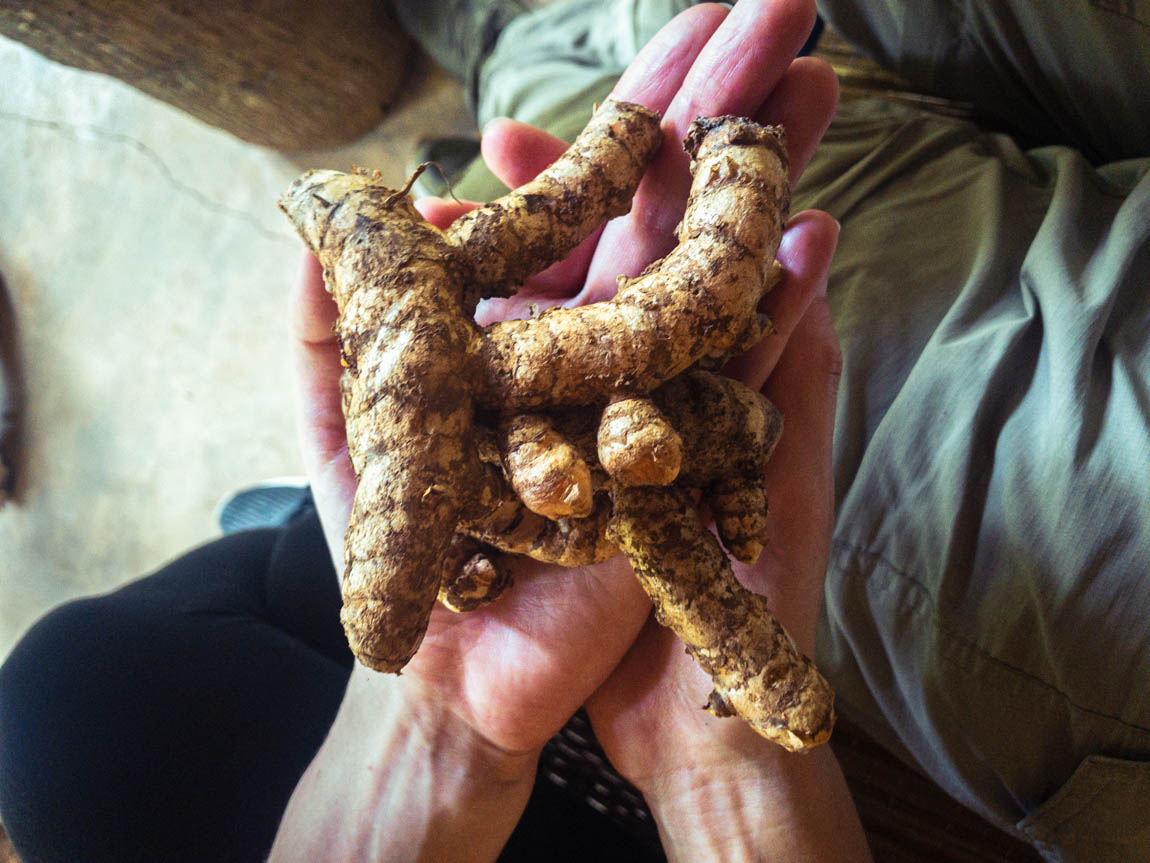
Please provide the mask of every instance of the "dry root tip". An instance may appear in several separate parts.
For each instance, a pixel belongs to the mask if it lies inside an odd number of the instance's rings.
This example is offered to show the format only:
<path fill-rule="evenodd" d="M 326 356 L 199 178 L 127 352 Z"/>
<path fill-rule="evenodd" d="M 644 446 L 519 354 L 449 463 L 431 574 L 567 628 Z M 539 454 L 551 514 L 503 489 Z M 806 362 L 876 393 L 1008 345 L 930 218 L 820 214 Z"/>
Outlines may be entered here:
<path fill-rule="evenodd" d="M 591 470 L 579 452 L 556 427 L 552 418 L 544 414 L 529 413 L 508 416 L 501 419 L 498 441 L 507 478 L 514 490 L 528 509 L 551 520 L 573 517 L 584 518 L 591 514 L 593 506 L 593 494 Z"/>
<path fill-rule="evenodd" d="M 439 602 L 451 611 L 459 613 L 471 612 L 497 599 L 513 582 L 510 572 L 499 564 L 490 554 L 480 551 L 460 562 L 450 554 L 446 562 L 438 596 Z M 472 544 L 468 537 L 458 537 L 462 543 Z M 479 543 L 473 543 L 474 547 L 481 547 Z"/>
<path fill-rule="evenodd" d="M 666 486 L 673 482 L 679 474 L 683 456 L 683 442 L 676 430 L 653 402 L 648 397 L 621 397 L 614 400 L 604 409 L 598 430 L 597 443 L 599 461 L 614 480 L 624 486 Z"/>
<path fill-rule="evenodd" d="M 409 194 L 416 181 L 424 172 L 430 163 L 425 162 L 417 166 L 407 180 L 404 186 L 401 190 L 397 190 L 384 201 L 384 208 L 390 208 L 395 202 L 404 198 Z M 379 178 L 379 173 L 377 170 L 374 175 Z"/>
<path fill-rule="evenodd" d="M 736 559 L 748 564 L 756 562 L 764 546 L 768 508 L 767 497 L 760 476 L 747 479 L 735 479 L 718 483 L 705 495 L 716 523 L 716 527 L 723 544 Z"/>

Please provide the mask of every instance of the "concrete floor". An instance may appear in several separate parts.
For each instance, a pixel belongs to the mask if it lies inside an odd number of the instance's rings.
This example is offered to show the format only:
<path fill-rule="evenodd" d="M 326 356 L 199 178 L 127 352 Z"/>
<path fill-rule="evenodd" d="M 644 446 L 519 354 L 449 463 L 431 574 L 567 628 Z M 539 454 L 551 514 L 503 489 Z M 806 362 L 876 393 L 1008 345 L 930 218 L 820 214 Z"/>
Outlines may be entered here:
<path fill-rule="evenodd" d="M 473 130 L 460 89 L 427 61 L 418 65 L 401 104 L 368 137 L 339 150 L 287 155 L 248 145 L 114 80 L 57 65 L 0 38 L 0 269 L 14 318 L 14 346 L 23 367 L 23 452 L 16 497 L 0 510 L 0 658 L 34 620 L 56 604 L 80 595 L 108 591 L 219 533 L 211 518 L 214 503 L 229 489 L 270 477 L 302 473 L 295 443 L 285 335 L 285 300 L 301 247 L 275 203 L 292 178 L 309 167 L 378 168 L 393 185 L 401 185 L 418 137 Z"/>

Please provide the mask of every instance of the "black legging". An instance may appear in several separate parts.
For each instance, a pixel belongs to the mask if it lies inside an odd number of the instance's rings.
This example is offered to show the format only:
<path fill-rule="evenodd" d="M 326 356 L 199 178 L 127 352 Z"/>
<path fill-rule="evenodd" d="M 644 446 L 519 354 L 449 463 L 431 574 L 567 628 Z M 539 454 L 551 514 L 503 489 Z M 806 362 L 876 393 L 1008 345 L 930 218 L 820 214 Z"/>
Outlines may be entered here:
<path fill-rule="evenodd" d="M 286 527 L 232 534 L 193 551 L 153 574 L 106 595 L 71 602 L 50 613 L 29 631 L 0 668 L 0 818 L 26 863 L 260 861 L 265 858 L 291 792 L 325 736 L 339 706 L 353 662 L 338 621 L 338 583 L 313 509 L 308 508 Z M 501 860 L 663 859 L 613 824 L 541 779 Z"/>

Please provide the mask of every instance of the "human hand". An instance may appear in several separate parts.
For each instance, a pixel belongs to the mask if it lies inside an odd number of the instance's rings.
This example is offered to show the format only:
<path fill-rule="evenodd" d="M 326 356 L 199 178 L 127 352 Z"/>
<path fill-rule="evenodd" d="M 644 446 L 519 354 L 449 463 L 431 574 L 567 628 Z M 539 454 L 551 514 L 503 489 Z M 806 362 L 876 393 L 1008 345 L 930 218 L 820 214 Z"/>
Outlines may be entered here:
<path fill-rule="evenodd" d="M 715 718 L 700 708 L 713 684 L 669 633 L 651 619 L 621 664 L 586 704 L 594 731 L 613 765 L 641 790 L 656 819 L 668 859 L 869 861 L 867 841 L 844 778 L 829 745 L 804 754 L 793 754 L 762 738 L 742 721 Z M 755 384 L 769 371 L 763 391 L 784 412 L 785 429 L 766 471 L 765 483 L 771 506 L 765 550 L 755 566 L 733 565 L 739 580 L 748 588 L 768 597 L 773 611 L 806 654 L 813 655 L 816 622 L 821 603 L 833 520 L 833 482 L 831 448 L 840 358 L 825 299 L 825 270 L 814 284 L 816 296 L 790 335 L 776 363 L 770 355 L 744 356 L 737 372 L 744 382 Z M 837 232 L 819 216 L 801 226 L 807 236 L 794 239 L 832 249 Z"/>
<path fill-rule="evenodd" d="M 665 113 L 666 142 L 637 193 L 630 216 L 613 222 L 566 261 L 531 280 L 520 298 L 565 297 L 571 305 L 603 298 L 619 273 L 634 273 L 670 248 L 689 185 L 688 161 L 679 143 L 692 119 L 699 114 L 737 113 L 788 125 L 793 177 L 800 173 L 834 110 L 836 94 L 833 72 L 816 60 L 791 61 L 814 24 L 813 5 L 795 0 L 773 3 L 744 0 L 731 12 L 716 5 L 695 6 L 661 31 L 620 80 L 613 97 L 640 102 Z M 522 562 L 517 586 L 491 607 L 461 617 L 437 608 L 419 653 L 404 672 L 438 692 L 461 718 L 489 741 L 514 752 L 540 746 L 612 669 L 645 619 L 646 603 L 620 561 L 597 567 L 570 571 Z M 308 265 L 297 302 L 297 331 L 303 344 L 301 422 L 318 505 L 333 548 L 339 550 L 354 481 L 343 454 L 345 443 L 337 386 L 337 348 L 330 334 L 335 311 L 322 289 L 315 265 Z M 489 129 L 483 145 L 486 158 L 511 186 L 525 182 L 563 151 L 563 143 L 522 124 L 502 122 Z M 784 261 L 791 273 L 768 303 L 781 333 L 760 347 L 769 353 L 783 338 L 809 300 L 804 258 L 828 251 L 794 239 L 812 233 L 808 217 L 784 244 Z M 433 199 L 419 204 L 426 218 L 444 226 L 466 209 L 466 205 Z"/>
<path fill-rule="evenodd" d="M 348 746 L 372 714 L 348 702 L 416 705 L 425 722 L 440 723 L 461 747 L 485 753 L 481 762 L 497 762 L 504 775 L 532 768 L 540 747 L 605 679 L 626 652 L 649 614 L 649 605 L 625 563 L 620 558 L 599 566 L 569 570 L 518 561 L 515 587 L 493 605 L 463 616 L 436 608 L 420 651 L 398 679 L 356 669 L 337 731 L 346 715 Z M 514 313 L 516 302 L 581 304 L 608 297 L 619 273 L 633 274 L 674 245 L 673 229 L 681 215 L 689 183 L 686 158 L 678 144 L 694 116 L 733 113 L 787 125 L 793 178 L 801 172 L 833 113 L 837 96 L 833 72 L 816 60 L 791 61 L 813 24 L 813 5 L 805 0 L 743 0 L 731 13 L 718 5 L 695 6 L 672 21 L 637 58 L 612 94 L 664 112 L 665 143 L 638 192 L 630 215 L 608 225 L 564 262 L 533 278 L 509 305 L 487 304 L 482 323 Z M 293 299 L 301 443 L 316 502 L 338 567 L 356 481 L 348 460 L 339 391 L 339 351 L 331 332 L 336 310 L 323 289 L 317 265 L 308 259 Z M 768 367 L 803 314 L 831 251 L 825 237 L 834 227 L 827 216 L 796 217 L 779 254 L 789 273 L 765 303 L 779 331 L 754 350 L 759 367 Z M 513 187 L 527 180 L 562 152 L 562 143 L 532 128 L 507 121 L 492 125 L 484 138 L 484 154 L 495 171 Z M 467 205 L 430 199 L 419 205 L 426 218 L 442 226 L 458 216 Z"/>
<path fill-rule="evenodd" d="M 786 429 L 764 478 L 771 502 L 767 548 L 756 566 L 733 564 L 739 579 L 766 597 L 803 652 L 812 655 L 833 520 L 833 487 L 830 453 L 838 369 L 838 349 L 825 297 L 827 271 L 839 229 L 828 215 L 809 211 L 792 218 L 778 254 L 788 274 L 763 304 L 779 331 L 729 366 L 727 373 L 762 391 L 784 411 Z M 829 818 L 838 809 L 843 827 L 833 835 L 842 847 L 865 857 L 865 844 L 830 750 L 786 763 L 783 751 L 754 734 L 744 723 L 714 718 L 700 709 L 712 685 L 704 672 L 685 654 L 672 635 L 651 619 L 621 666 L 587 703 L 595 729 L 613 764 L 643 790 L 674 833 L 674 798 L 689 811 L 720 801 L 700 801 L 694 793 L 710 784 L 726 785 L 742 802 L 761 801 L 764 774 L 771 773 L 796 794 L 772 801 L 780 823 L 787 822 L 798 803 L 822 798 Z M 798 178 L 833 113 L 837 90 L 832 74 L 816 60 L 796 60 L 756 106 L 745 82 L 730 92 L 709 90 L 691 81 L 740 80 L 741 70 L 713 66 L 710 51 L 737 33 L 751 41 L 756 25 L 776 37 L 786 30 L 769 19 L 773 13 L 795 23 L 799 4 L 771 7 L 742 2 L 710 40 L 666 109 L 667 141 L 637 194 L 631 215 L 615 221 L 563 265 L 585 273 L 579 293 L 570 293 L 571 273 L 531 286 L 517 298 L 494 303 L 486 311 L 491 316 L 518 314 L 527 295 L 532 302 L 572 306 L 610 296 L 615 272 L 633 273 L 668 249 L 687 189 L 686 158 L 676 143 L 695 114 L 745 113 L 764 123 L 781 123 L 788 129 L 793 183 Z M 558 154 L 561 146 L 535 131 L 507 121 L 489 127 L 483 143 L 487 162 L 511 186 L 524 181 Z M 645 102 L 643 88 L 658 77 L 627 75 L 612 95 Z M 688 832 L 701 839 L 708 825 L 695 823 Z M 736 860 L 737 850 L 730 845 L 721 851 Z M 721 802 L 730 809 L 739 804 L 734 797 Z M 799 844 L 800 857 L 815 846 Z M 677 837 L 663 833 L 669 847 Z"/>
<path fill-rule="evenodd" d="M 698 114 L 743 113 L 765 123 L 783 123 L 788 131 L 793 182 L 802 171 L 833 112 L 837 93 L 833 74 L 820 61 L 804 58 L 788 65 L 777 60 L 796 51 L 813 19 L 813 9 L 803 3 L 739 3 L 729 15 L 713 6 L 691 10 L 708 23 L 699 37 L 707 42 L 678 80 L 661 89 L 663 70 L 652 73 L 639 58 L 619 83 L 612 97 L 640 101 L 665 112 L 665 144 L 641 184 L 630 215 L 609 223 L 602 236 L 584 245 L 562 267 L 569 270 L 581 264 L 582 271 L 553 278 L 554 268 L 499 308 L 500 313 L 516 313 L 523 297 L 571 306 L 606 297 L 614 288 L 613 273 L 637 271 L 670 248 L 689 183 L 687 158 L 679 144 L 691 120 Z M 804 569 L 820 574 L 820 580 L 792 578 L 781 583 L 774 577 L 763 580 L 765 564 L 752 569 L 735 565 L 741 574 L 759 578 L 756 587 L 767 589 L 809 653 L 821 592 L 821 575 L 830 525 L 829 468 L 814 489 L 788 480 L 785 489 L 774 479 L 772 514 L 784 508 L 784 522 L 771 521 L 775 536 L 769 553 L 803 562 Z M 788 275 L 763 304 L 779 330 L 726 370 L 757 389 L 763 385 L 794 328 L 824 283 L 838 228 L 827 214 L 808 212 L 792 219 L 778 254 Z M 525 182 L 560 153 L 563 145 L 541 132 L 508 120 L 489 126 L 483 142 L 485 156 L 495 172 L 510 185 Z M 805 431 L 787 409 L 783 449 Z M 775 64 L 750 59 L 743 64 L 730 58 L 755 58 L 757 51 Z M 782 401 L 788 403 L 796 382 L 787 383 Z M 823 348 L 834 351 L 833 331 Z M 801 393 L 808 394 L 807 381 L 799 381 Z M 710 87 L 717 78 L 729 86 Z M 799 468 L 796 459 L 786 459 L 793 469 Z"/>
<path fill-rule="evenodd" d="M 678 645 L 673 635 L 651 619 L 614 673 L 585 704 L 593 727 L 611 763 L 642 791 L 658 822 L 668 859 L 743 859 L 868 860 L 865 840 L 844 781 L 829 746 L 798 756 L 760 737 L 745 722 L 717 718 L 700 709 L 713 685 L 708 676 Z M 815 297 L 791 331 L 777 360 L 766 350 L 742 357 L 730 372 L 761 391 L 784 412 L 784 431 L 766 470 L 765 485 L 770 505 L 765 550 L 755 565 L 733 564 L 741 584 L 769 599 L 772 610 L 805 654 L 813 656 L 815 631 L 822 597 L 832 529 L 834 496 L 831 451 L 840 357 L 826 299 L 826 270 L 805 272 Z M 812 258 L 830 257 L 838 229 L 824 214 L 797 216 L 784 243 L 810 244 Z M 781 260 L 793 251 L 780 249 Z"/>

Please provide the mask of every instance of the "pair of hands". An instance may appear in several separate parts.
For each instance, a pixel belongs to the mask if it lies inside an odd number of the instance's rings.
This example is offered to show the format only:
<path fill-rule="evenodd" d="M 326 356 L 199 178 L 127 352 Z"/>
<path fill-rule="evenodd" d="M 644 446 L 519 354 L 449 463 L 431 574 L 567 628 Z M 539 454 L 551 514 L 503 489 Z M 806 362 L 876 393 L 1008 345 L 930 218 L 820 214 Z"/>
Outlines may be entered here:
<path fill-rule="evenodd" d="M 650 614 L 650 605 L 622 556 L 599 566 L 569 570 L 525 561 L 517 563 L 514 587 L 491 606 L 460 616 L 437 607 L 419 652 L 398 680 L 356 669 L 347 699 L 406 698 L 450 727 L 456 745 L 479 747 L 506 777 L 532 770 L 541 747 L 583 703 L 614 767 L 648 795 L 649 803 L 676 783 L 688 788 L 700 777 L 767 763 L 779 754 L 739 720 L 717 720 L 701 710 L 711 682 Z M 528 281 L 518 297 L 482 304 L 479 323 L 513 315 L 523 303 L 573 306 L 610 297 L 618 274 L 633 275 L 672 248 L 689 187 L 688 161 L 679 144 L 694 117 L 735 114 L 787 127 L 792 185 L 808 161 L 837 106 L 837 83 L 829 66 L 811 58 L 793 59 L 813 26 L 814 8 L 809 0 L 742 0 L 731 10 L 712 4 L 694 6 L 664 27 L 621 77 L 612 96 L 663 111 L 665 142 L 635 196 L 630 214 L 608 224 L 564 261 Z M 803 651 L 812 653 L 834 512 L 830 449 L 838 371 L 838 350 L 825 299 L 826 276 L 839 228 L 828 214 L 810 211 L 791 218 L 778 255 L 787 275 L 763 303 L 778 331 L 732 364 L 727 373 L 765 393 L 785 414 L 785 431 L 764 478 L 772 506 L 766 549 L 756 566 L 735 566 L 744 585 L 766 596 Z M 306 257 L 292 302 L 301 445 L 319 512 L 338 570 L 356 480 L 348 460 L 338 384 L 341 367 L 332 328 L 336 313 L 314 259 Z M 512 188 L 530 179 L 563 152 L 566 144 L 531 126 L 500 120 L 484 130 L 483 153 L 491 169 Z M 469 207 L 457 202 L 429 199 L 416 203 L 426 219 L 443 228 Z"/>

